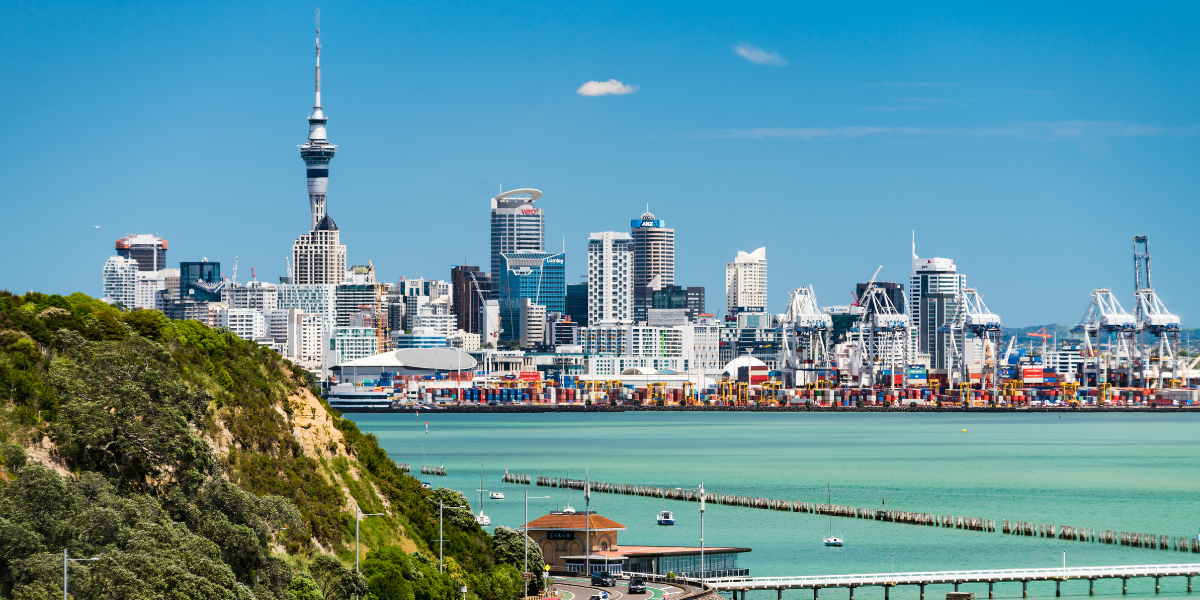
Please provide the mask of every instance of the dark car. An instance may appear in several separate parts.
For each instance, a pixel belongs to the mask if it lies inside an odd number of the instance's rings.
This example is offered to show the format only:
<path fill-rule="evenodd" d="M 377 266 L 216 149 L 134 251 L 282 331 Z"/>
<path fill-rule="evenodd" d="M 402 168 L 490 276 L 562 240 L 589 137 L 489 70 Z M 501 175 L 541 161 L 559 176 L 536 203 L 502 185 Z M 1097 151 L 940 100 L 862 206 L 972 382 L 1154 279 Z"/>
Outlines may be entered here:
<path fill-rule="evenodd" d="M 645 582 L 642 578 L 632 578 L 628 584 L 628 594 L 643 594 L 647 592 Z"/>
<path fill-rule="evenodd" d="M 591 578 L 591 585 L 615 587 L 616 583 L 615 577 L 607 573 L 594 573 Z"/>

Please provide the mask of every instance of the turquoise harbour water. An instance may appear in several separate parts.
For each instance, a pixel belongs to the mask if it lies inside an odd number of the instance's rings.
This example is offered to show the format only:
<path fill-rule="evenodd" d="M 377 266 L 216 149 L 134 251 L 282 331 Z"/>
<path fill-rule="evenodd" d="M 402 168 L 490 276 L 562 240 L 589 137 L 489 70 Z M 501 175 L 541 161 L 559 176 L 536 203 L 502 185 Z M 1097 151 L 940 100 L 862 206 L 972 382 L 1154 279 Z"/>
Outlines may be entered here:
<path fill-rule="evenodd" d="M 524 520 L 523 493 L 553 498 L 528 502 L 531 519 L 568 503 L 583 509 L 581 492 L 499 482 L 505 467 L 522 474 L 582 478 L 618 483 L 695 488 L 702 480 L 709 492 L 825 503 L 827 483 L 837 504 L 940 514 L 995 519 L 999 530 L 1002 519 L 1176 536 L 1196 536 L 1200 525 L 1200 414 L 864 414 L 676 413 L 510 414 L 470 415 L 429 413 L 414 415 L 349 414 L 363 431 L 374 433 L 396 462 L 446 466 L 449 477 L 417 476 L 425 481 L 465 492 L 477 512 L 480 463 L 484 464 L 484 489 L 506 493 L 505 501 L 484 500 L 492 525 L 519 526 Z M 912 571 L 1061 566 L 1064 549 L 1069 566 L 1139 564 L 1200 563 L 1198 554 L 840 518 L 832 519 L 833 532 L 847 539 L 844 548 L 825 548 L 821 542 L 830 521 L 824 516 L 709 504 L 706 513 L 706 545 L 752 547 L 738 562 L 754 576 L 890 572 Z M 699 521 L 697 504 L 595 492 L 591 508 L 629 527 L 619 535 L 621 544 L 699 545 Z M 1130 596 L 1121 596 L 1119 579 L 1097 581 L 1095 598 L 1137 598 L 1153 595 L 1153 579 L 1130 580 Z M 1019 582 L 996 584 L 996 598 L 1021 598 Z M 1163 579 L 1163 595 L 1186 595 L 1183 578 Z M 1030 583 L 1030 597 L 1054 597 L 1053 582 Z M 1087 581 L 1064 583 L 1063 596 L 1087 596 Z M 657 527 L 654 517 L 659 510 L 674 510 L 677 526 Z M 894 588 L 892 598 L 917 599 L 916 586 Z M 859 588 L 855 598 L 883 598 L 881 588 Z M 928 600 L 940 599 L 951 586 L 930 586 L 926 591 Z M 987 584 L 967 584 L 961 588 L 986 599 Z M 847 599 L 848 590 L 828 589 L 820 598 Z M 811 591 L 784 591 L 785 599 L 811 599 Z M 775 592 L 754 593 L 754 600 L 774 599 Z"/>

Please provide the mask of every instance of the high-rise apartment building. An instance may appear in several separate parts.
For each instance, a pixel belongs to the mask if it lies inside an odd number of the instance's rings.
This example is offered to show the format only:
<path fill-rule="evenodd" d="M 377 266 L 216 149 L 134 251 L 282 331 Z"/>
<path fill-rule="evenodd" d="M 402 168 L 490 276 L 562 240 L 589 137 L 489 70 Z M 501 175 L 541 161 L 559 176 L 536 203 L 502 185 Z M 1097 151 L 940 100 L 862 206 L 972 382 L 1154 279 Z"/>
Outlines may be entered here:
<path fill-rule="evenodd" d="M 110 302 L 128 308 L 133 308 L 136 303 L 136 295 L 139 264 L 136 260 L 119 256 L 112 256 L 106 262 L 102 271 L 102 283 L 104 298 Z"/>
<path fill-rule="evenodd" d="M 633 241 L 633 285 L 637 287 L 646 285 L 657 276 L 662 286 L 669 286 L 674 284 L 675 233 L 673 229 L 667 228 L 664 221 L 656 219 L 648 210 L 639 219 L 631 221 L 631 234 Z"/>
<path fill-rule="evenodd" d="M 278 309 L 278 290 L 276 285 L 259 281 L 251 281 L 244 285 L 234 285 L 226 286 L 222 291 L 222 301 L 228 304 L 230 308 L 239 309 L 256 309 L 262 311 Z"/>
<path fill-rule="evenodd" d="M 960 293 L 965 287 L 965 275 L 957 273 L 953 260 L 945 258 L 919 258 L 916 253 L 914 241 L 912 253 L 913 272 L 910 278 L 908 298 L 910 323 L 910 356 L 915 363 L 923 355 L 927 355 L 931 369 L 948 369 L 955 351 L 953 344 L 957 343 L 953 334 L 942 331 L 942 326 L 958 319 Z"/>
<path fill-rule="evenodd" d="M 315 284 L 342 284 L 346 266 L 346 246 L 340 243 L 338 228 L 327 212 L 327 201 L 329 166 L 338 146 L 328 143 L 326 129 L 327 119 L 323 113 L 320 83 L 320 49 L 319 30 L 316 45 L 315 94 L 315 104 L 309 119 L 309 133 L 307 142 L 298 148 L 306 166 L 307 187 L 310 204 L 310 233 L 300 235 L 293 245 L 293 272 L 291 283 L 304 285 Z"/>
<path fill-rule="evenodd" d="M 322 332 L 332 330 L 336 325 L 336 285 L 330 284 L 278 284 L 277 304 L 279 309 L 295 309 L 306 314 L 316 314 L 321 316 L 322 326 Z M 294 356 L 295 350 L 289 347 Z"/>
<path fill-rule="evenodd" d="M 767 260 L 765 254 L 765 246 L 750 253 L 739 251 L 735 261 L 726 264 L 726 279 L 725 286 L 727 315 L 745 311 L 754 312 L 765 311 L 767 306 Z"/>
<path fill-rule="evenodd" d="M 520 342 L 522 347 L 530 347 L 545 343 L 545 338 L 547 314 L 546 306 L 534 303 L 528 298 L 522 298 L 521 315 L 521 325 Z"/>
<path fill-rule="evenodd" d="M 498 283 L 499 311 L 501 332 L 499 342 L 519 341 L 521 332 L 521 299 L 529 298 L 533 303 L 545 306 L 547 311 L 563 312 L 565 305 L 565 254 L 527 251 L 502 254 L 505 264 L 505 275 Z"/>
<path fill-rule="evenodd" d="M 137 261 L 139 271 L 157 271 L 166 268 L 166 253 L 168 244 L 166 240 L 149 234 L 130 234 L 123 238 L 116 240 L 115 248 L 118 256 Z"/>
<path fill-rule="evenodd" d="M 321 369 L 324 356 L 325 338 L 325 323 L 326 319 L 324 315 L 304 312 L 299 310 L 292 309 L 287 311 L 287 348 L 289 357 L 297 364 L 303 368 L 313 371 Z"/>
<path fill-rule="evenodd" d="M 545 252 L 544 210 L 536 207 L 535 203 L 542 195 L 541 191 L 534 189 L 515 189 L 501 194 L 491 199 L 491 273 L 493 282 L 498 282 L 505 274 L 506 268 L 503 255 L 518 252 Z"/>
<path fill-rule="evenodd" d="M 484 302 L 492 298 L 492 281 L 490 275 L 481 271 L 478 266 L 463 265 L 453 267 L 451 273 L 451 283 L 453 290 L 453 312 L 456 318 L 457 328 L 470 333 L 478 334 L 482 332 L 482 328 L 480 320 L 480 309 Z"/>
<path fill-rule="evenodd" d="M 590 234 L 588 245 L 588 324 L 593 327 L 605 322 L 631 323 L 633 318 L 633 237 L 628 233 L 607 231 Z"/>

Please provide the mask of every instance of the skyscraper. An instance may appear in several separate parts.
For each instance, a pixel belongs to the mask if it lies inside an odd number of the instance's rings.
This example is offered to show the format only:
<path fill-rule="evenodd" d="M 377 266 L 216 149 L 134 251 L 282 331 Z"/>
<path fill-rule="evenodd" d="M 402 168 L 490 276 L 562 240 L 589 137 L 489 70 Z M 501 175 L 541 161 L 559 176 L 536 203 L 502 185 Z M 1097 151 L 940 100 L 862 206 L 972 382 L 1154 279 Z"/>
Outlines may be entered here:
<path fill-rule="evenodd" d="M 329 164 L 336 151 L 336 146 L 328 143 L 326 131 L 327 120 L 323 112 L 321 98 L 319 24 L 318 20 L 316 45 L 315 92 L 315 103 L 309 121 L 309 133 L 307 142 L 299 147 L 301 156 L 306 165 L 307 186 L 310 205 L 310 233 L 300 235 L 293 245 L 293 259 L 294 269 L 291 284 L 340 284 L 344 278 L 346 263 L 346 246 L 340 243 L 338 228 L 327 212 L 327 199 Z"/>
<path fill-rule="evenodd" d="M 482 325 L 480 321 L 480 309 L 486 301 L 492 298 L 492 281 L 490 275 L 481 271 L 478 266 L 463 265 L 452 267 L 451 280 L 453 291 L 453 312 L 456 318 L 457 328 L 471 333 L 482 334 Z"/>
<path fill-rule="evenodd" d="M 647 210 L 639 219 L 631 221 L 631 233 L 633 241 L 633 284 L 635 288 L 644 286 L 657 276 L 662 286 L 670 286 L 674 284 L 674 245 L 675 233 L 673 229 L 666 228 L 664 221 L 656 219 L 654 215 Z"/>
<path fill-rule="evenodd" d="M 750 253 L 739 251 L 735 261 L 726 265 L 726 314 L 733 314 L 739 312 L 765 312 L 767 304 L 767 261 L 765 255 L 765 246 Z"/>
<path fill-rule="evenodd" d="M 912 272 L 908 293 L 910 324 L 910 356 L 917 358 L 921 355 L 928 355 L 931 369 L 947 369 L 954 351 L 955 338 L 953 334 L 941 331 L 943 324 L 956 321 L 960 308 L 958 298 L 965 285 L 965 275 L 957 273 L 953 260 L 945 258 L 919 258 L 916 253 L 914 240 L 912 252 Z"/>
<path fill-rule="evenodd" d="M 545 306 L 547 310 L 562 313 L 565 308 L 565 254 L 527 251 L 502 254 L 505 261 L 505 275 L 498 283 L 500 326 L 503 330 L 499 341 L 519 340 L 522 329 L 522 300 L 528 298 L 535 304 Z"/>
<path fill-rule="evenodd" d="M 543 194 L 535 189 L 515 189 L 501 194 L 491 199 L 491 274 L 493 282 L 499 282 L 505 275 L 506 266 L 502 254 L 517 252 L 545 252 L 544 211 L 534 205 Z"/>
<path fill-rule="evenodd" d="M 157 271 L 166 268 L 166 253 L 168 244 L 166 240 L 149 234 L 130 234 L 123 238 L 116 240 L 115 247 L 118 256 L 137 261 L 138 271 Z"/>
<path fill-rule="evenodd" d="M 629 233 L 607 231 L 590 234 L 588 246 L 588 322 L 590 326 L 597 326 L 605 322 L 631 323 L 633 318 L 633 238 Z"/>
<path fill-rule="evenodd" d="M 135 306 L 137 277 L 139 267 L 139 263 L 134 259 L 118 256 L 111 256 L 103 267 L 103 275 L 102 280 L 104 299 L 112 303 L 131 309 Z"/>

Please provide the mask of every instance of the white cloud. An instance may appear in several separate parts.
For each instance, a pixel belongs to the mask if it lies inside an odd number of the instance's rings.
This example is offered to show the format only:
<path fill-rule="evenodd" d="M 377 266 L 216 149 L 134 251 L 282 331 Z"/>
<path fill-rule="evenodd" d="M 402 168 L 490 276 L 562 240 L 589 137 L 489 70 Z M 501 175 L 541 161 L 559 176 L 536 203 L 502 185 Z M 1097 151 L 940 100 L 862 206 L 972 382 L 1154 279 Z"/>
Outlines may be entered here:
<path fill-rule="evenodd" d="M 773 66 L 787 66 L 788 62 L 777 53 L 766 51 L 756 46 L 746 43 L 742 43 L 733 48 L 736 54 L 749 61 L 758 64 Z"/>
<path fill-rule="evenodd" d="M 631 86 L 614 79 L 603 82 L 597 81 L 590 81 L 582 85 L 575 93 L 584 96 L 592 96 L 623 95 L 637 92 L 641 88 L 638 86 Z"/>

